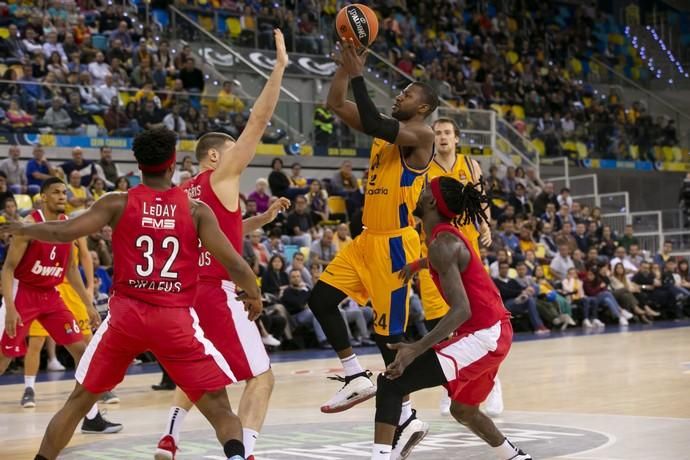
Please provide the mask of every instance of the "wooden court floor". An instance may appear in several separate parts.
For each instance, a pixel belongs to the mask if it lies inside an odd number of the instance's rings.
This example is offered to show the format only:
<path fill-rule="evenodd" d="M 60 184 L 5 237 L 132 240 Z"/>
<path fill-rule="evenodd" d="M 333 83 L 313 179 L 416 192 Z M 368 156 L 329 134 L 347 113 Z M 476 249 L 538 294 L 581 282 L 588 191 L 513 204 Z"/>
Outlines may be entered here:
<path fill-rule="evenodd" d="M 670 329 L 556 338 L 515 343 L 501 373 L 506 410 L 497 422 L 500 428 L 536 459 L 601 460 L 645 459 L 664 460 L 690 459 L 690 326 Z M 373 426 L 374 402 L 370 401 L 345 413 L 328 415 L 320 414 L 319 407 L 339 386 L 325 378 L 338 371 L 337 359 L 312 359 L 274 364 L 276 385 L 264 431 L 257 444 L 257 460 L 310 459 L 337 460 L 369 457 Z M 115 435 L 75 435 L 69 448 L 60 459 L 150 459 L 160 432 L 164 426 L 172 393 L 150 391 L 150 385 L 158 380 L 159 374 L 130 375 L 116 391 L 123 402 L 108 407 L 108 418 L 125 424 L 125 430 Z M 57 381 L 36 384 L 37 407 L 26 411 L 18 405 L 23 385 L 0 385 L 0 460 L 32 459 L 47 422 L 69 393 L 74 382 Z M 431 424 L 431 432 L 410 458 L 415 459 L 493 459 L 493 454 L 484 444 L 450 419 L 438 413 L 439 388 L 416 393 L 412 399 L 420 417 Z M 187 416 L 179 460 L 223 459 L 208 424 L 195 412 Z M 373 370 L 380 370 L 383 362 L 375 355 L 365 355 L 362 360 Z M 229 388 L 230 398 L 236 402 L 241 391 L 241 384 Z"/>

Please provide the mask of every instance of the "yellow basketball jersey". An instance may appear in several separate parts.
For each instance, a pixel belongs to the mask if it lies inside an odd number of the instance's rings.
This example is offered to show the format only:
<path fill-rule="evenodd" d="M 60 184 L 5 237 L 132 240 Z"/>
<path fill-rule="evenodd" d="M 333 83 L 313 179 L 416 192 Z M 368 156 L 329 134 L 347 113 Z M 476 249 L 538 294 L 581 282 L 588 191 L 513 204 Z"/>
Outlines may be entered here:
<path fill-rule="evenodd" d="M 380 139 L 374 139 L 371 150 L 368 181 L 366 188 L 366 195 L 363 212 L 363 224 L 367 229 L 377 232 L 388 232 L 398 231 L 402 228 L 414 225 L 413 211 L 423 187 L 425 174 L 429 166 L 422 170 L 417 170 L 406 165 L 399 147 Z"/>
<path fill-rule="evenodd" d="M 427 174 L 429 180 L 439 176 L 449 176 L 455 178 L 464 185 L 468 183 L 477 183 L 480 179 L 474 172 L 472 166 L 472 162 L 470 158 L 461 154 L 457 154 L 452 168 L 449 172 L 435 160 L 432 161 Z M 479 250 L 479 232 L 475 224 L 471 223 L 457 228 L 470 240 L 478 254 Z M 426 247 L 422 250 L 426 253 Z"/>
<path fill-rule="evenodd" d="M 78 248 L 76 244 L 73 244 L 72 249 L 72 254 L 71 256 L 77 266 L 79 265 L 78 252 Z M 71 286 L 67 278 L 67 276 L 65 276 L 62 282 L 59 286 Z"/>

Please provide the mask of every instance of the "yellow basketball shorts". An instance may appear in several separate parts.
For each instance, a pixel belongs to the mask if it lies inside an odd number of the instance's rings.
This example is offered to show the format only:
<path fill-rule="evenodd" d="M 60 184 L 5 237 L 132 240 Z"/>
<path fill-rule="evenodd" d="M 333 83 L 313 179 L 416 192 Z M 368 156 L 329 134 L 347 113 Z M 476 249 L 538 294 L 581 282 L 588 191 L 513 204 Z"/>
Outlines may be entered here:
<path fill-rule="evenodd" d="M 83 335 L 92 335 L 89 318 L 86 307 L 79 296 L 74 289 L 69 283 L 61 283 L 57 288 L 61 297 L 76 319 L 79 329 Z M 48 337 L 49 334 L 38 321 L 33 321 L 30 327 L 29 336 L 44 337 Z"/>
<path fill-rule="evenodd" d="M 362 306 L 371 298 L 374 315 L 374 332 L 382 336 L 399 335 L 404 333 L 408 319 L 410 286 L 399 279 L 399 272 L 406 264 L 419 258 L 420 250 L 420 239 L 418 234 L 411 226 L 394 232 L 374 232 L 367 229 L 336 255 L 335 259 L 328 264 L 321 276 L 320 280 L 340 290 Z"/>

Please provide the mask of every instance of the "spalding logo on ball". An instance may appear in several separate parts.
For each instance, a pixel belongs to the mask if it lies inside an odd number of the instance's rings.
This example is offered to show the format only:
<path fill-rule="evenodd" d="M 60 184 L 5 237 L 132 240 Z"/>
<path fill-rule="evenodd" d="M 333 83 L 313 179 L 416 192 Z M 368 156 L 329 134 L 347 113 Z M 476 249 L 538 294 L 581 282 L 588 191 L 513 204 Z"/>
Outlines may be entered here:
<path fill-rule="evenodd" d="M 367 6 L 362 4 L 352 4 L 344 7 L 339 11 L 336 17 L 336 30 L 340 39 L 352 39 L 357 47 L 366 47 L 372 44 L 376 39 L 378 32 L 378 20 L 373 10 Z"/>

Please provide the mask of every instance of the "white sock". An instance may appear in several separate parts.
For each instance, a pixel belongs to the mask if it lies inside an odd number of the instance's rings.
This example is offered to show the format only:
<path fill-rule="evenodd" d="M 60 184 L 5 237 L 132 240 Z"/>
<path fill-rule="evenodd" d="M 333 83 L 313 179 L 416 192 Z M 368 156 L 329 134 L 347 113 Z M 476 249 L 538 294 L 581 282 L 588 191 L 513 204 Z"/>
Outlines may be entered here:
<path fill-rule="evenodd" d="M 258 432 L 247 428 L 243 428 L 243 442 L 245 450 L 245 457 L 249 457 L 253 453 L 259 434 Z"/>
<path fill-rule="evenodd" d="M 499 446 L 493 448 L 497 456 L 501 460 L 509 460 L 513 458 L 518 453 L 518 449 L 506 438 L 505 438 L 503 443 Z"/>
<path fill-rule="evenodd" d="M 91 420 L 95 418 L 98 414 L 98 405 L 96 404 L 94 404 L 87 414 L 86 417 L 88 420 Z"/>
<path fill-rule="evenodd" d="M 33 389 L 35 384 L 36 376 L 32 376 L 26 375 L 24 377 L 25 388 L 31 388 Z"/>
<path fill-rule="evenodd" d="M 401 425 L 409 419 L 412 415 L 412 413 L 411 400 L 407 400 L 409 401 L 403 402 L 402 407 L 401 413 L 399 421 L 399 425 Z"/>
<path fill-rule="evenodd" d="M 165 435 L 172 435 L 177 445 L 179 442 L 181 428 L 183 424 L 185 418 L 188 412 L 184 408 L 173 406 L 169 412 L 168 421 L 166 427 Z"/>
<path fill-rule="evenodd" d="M 388 445 L 374 443 L 372 449 L 371 460 L 390 460 L 391 456 L 392 446 Z"/>
<path fill-rule="evenodd" d="M 361 366 L 357 358 L 356 354 L 353 354 L 345 358 L 341 359 L 341 363 L 345 372 L 346 376 L 350 376 L 358 374 L 364 372 L 364 370 Z"/>

